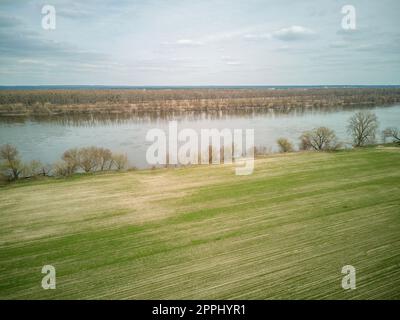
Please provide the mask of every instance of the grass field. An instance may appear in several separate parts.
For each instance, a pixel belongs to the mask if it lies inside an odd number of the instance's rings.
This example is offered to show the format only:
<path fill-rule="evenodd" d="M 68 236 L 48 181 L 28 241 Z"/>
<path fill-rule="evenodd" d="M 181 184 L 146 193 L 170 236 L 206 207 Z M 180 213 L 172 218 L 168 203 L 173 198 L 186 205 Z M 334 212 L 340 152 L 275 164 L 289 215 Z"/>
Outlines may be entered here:
<path fill-rule="evenodd" d="M 77 299 L 183 299 L 359 299 L 400 299 L 400 147 L 379 147 L 331 153 L 299 153 L 269 156 L 256 161 L 254 174 L 249 176 L 235 176 L 233 167 L 221 166 L 165 169 L 75 177 L 67 180 L 51 180 L 18 184 L 0 189 L 0 299 Z M 41 267 L 47 263 L 55 266 L 57 273 L 57 290 L 41 289 Z M 346 291 L 341 288 L 341 267 L 350 264 L 357 269 L 357 289 Z"/>

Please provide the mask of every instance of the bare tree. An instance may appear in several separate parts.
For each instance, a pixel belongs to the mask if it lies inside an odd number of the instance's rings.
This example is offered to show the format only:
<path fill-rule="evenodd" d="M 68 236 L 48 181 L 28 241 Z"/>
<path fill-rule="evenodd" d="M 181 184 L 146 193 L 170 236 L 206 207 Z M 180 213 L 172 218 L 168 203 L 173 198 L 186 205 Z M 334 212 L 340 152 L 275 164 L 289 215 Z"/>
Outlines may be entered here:
<path fill-rule="evenodd" d="M 266 154 L 270 153 L 270 149 L 265 146 L 259 145 L 261 146 L 256 147 L 256 145 L 253 149 L 253 154 L 259 156 L 264 155 L 268 155 Z"/>
<path fill-rule="evenodd" d="M 100 162 L 98 148 L 94 147 L 88 147 L 84 148 L 79 149 L 79 160 L 80 160 L 79 164 L 82 170 L 84 170 L 86 173 L 95 171 L 98 167 Z"/>
<path fill-rule="evenodd" d="M 109 149 L 103 148 L 97 148 L 99 165 L 99 170 L 102 171 L 107 169 L 110 170 L 112 165 L 112 153 Z"/>
<path fill-rule="evenodd" d="M 113 154 L 113 164 L 117 170 L 122 170 L 126 168 L 128 164 L 128 159 L 126 155 L 122 154 Z"/>
<path fill-rule="evenodd" d="M 279 138 L 277 141 L 278 147 L 279 145 L 280 152 L 286 153 L 287 152 L 292 152 L 293 150 L 293 145 L 288 139 L 284 138 Z"/>
<path fill-rule="evenodd" d="M 208 163 L 211 164 L 213 163 L 213 157 L 215 157 L 214 154 L 214 149 L 212 145 L 210 144 L 208 147 Z"/>
<path fill-rule="evenodd" d="M 64 177 L 70 176 L 72 173 L 69 166 L 67 162 L 63 161 L 57 161 L 53 166 L 52 170 L 55 176 L 59 176 Z"/>
<path fill-rule="evenodd" d="M 385 142 L 387 138 L 392 138 L 392 141 L 398 143 L 400 143 L 400 130 L 396 128 L 393 127 L 387 128 L 383 131 L 383 135 Z"/>
<path fill-rule="evenodd" d="M 334 150 L 339 148 L 340 144 L 338 143 L 336 135 L 333 130 L 325 127 L 321 127 L 308 131 L 304 132 L 300 137 L 300 150 L 312 150 L 321 151 Z"/>
<path fill-rule="evenodd" d="M 23 172 L 23 176 L 26 177 L 34 177 L 38 176 L 42 174 L 43 165 L 40 161 L 36 160 L 32 160 L 32 161 L 25 165 L 24 164 Z"/>
<path fill-rule="evenodd" d="M 347 128 L 348 132 L 352 137 L 353 141 L 353 145 L 357 147 L 363 146 L 367 144 L 372 143 L 375 141 L 376 132 L 378 127 L 378 121 L 377 116 L 373 113 L 369 111 L 360 111 L 355 114 L 349 119 Z"/>
<path fill-rule="evenodd" d="M 47 164 L 42 164 L 41 168 L 40 169 L 40 175 L 45 176 L 49 176 L 51 174 L 52 166 L 53 165 Z"/>
<path fill-rule="evenodd" d="M 67 150 L 63 153 L 62 158 L 62 159 L 65 163 L 63 166 L 64 169 L 68 171 L 68 175 L 70 175 L 76 172 L 80 164 L 80 154 L 79 149 L 75 148 Z M 62 164 L 58 164 L 59 167 Z"/>
<path fill-rule="evenodd" d="M 19 153 L 16 147 L 9 144 L 7 144 L 0 147 L 0 160 L 2 160 L 1 166 L 5 176 L 6 176 L 11 180 L 17 180 L 21 174 L 23 170 L 23 165 L 19 157 Z"/>

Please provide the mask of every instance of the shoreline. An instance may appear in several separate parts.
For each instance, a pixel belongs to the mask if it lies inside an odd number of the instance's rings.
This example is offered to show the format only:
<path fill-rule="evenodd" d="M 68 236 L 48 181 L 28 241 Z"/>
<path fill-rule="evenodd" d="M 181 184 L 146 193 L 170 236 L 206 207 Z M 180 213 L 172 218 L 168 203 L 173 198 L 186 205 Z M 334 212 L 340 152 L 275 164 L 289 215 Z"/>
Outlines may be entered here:
<path fill-rule="evenodd" d="M 108 170 L 91 172 L 87 173 L 83 172 L 78 172 L 66 177 L 51 175 L 31 177 L 25 177 L 15 181 L 11 181 L 1 184 L 0 182 L 0 190 L 28 185 L 45 184 L 54 182 L 73 181 L 84 178 L 93 178 L 112 175 L 128 174 L 134 172 L 146 174 L 153 173 L 165 172 L 173 170 L 192 169 L 201 168 L 216 169 L 224 167 L 226 168 L 230 167 L 234 170 L 235 166 L 234 162 L 230 164 L 221 163 L 217 164 L 203 164 L 177 165 L 159 166 L 142 168 L 132 167 L 122 170 Z M 379 143 L 368 145 L 361 147 L 344 148 L 335 150 L 327 151 L 297 150 L 290 152 L 275 152 L 263 154 L 255 154 L 254 161 L 267 160 L 271 158 L 292 156 L 300 154 L 312 153 L 331 154 L 347 152 L 354 152 L 371 149 L 389 148 L 400 149 L 400 144 L 393 142 L 388 143 Z"/>
<path fill-rule="evenodd" d="M 338 107 L 347 108 L 358 106 L 370 107 L 400 103 L 400 88 L 390 88 L 341 88 L 279 89 L 274 90 L 266 89 L 188 89 L 166 90 L 100 90 L 92 89 L 80 90 L 0 90 L 0 118 L 14 117 L 53 116 L 95 116 L 110 115 L 119 116 L 152 114 L 157 116 L 170 115 L 174 113 L 263 112 L 272 110 L 287 111 L 298 108 L 317 108 L 326 109 Z"/>

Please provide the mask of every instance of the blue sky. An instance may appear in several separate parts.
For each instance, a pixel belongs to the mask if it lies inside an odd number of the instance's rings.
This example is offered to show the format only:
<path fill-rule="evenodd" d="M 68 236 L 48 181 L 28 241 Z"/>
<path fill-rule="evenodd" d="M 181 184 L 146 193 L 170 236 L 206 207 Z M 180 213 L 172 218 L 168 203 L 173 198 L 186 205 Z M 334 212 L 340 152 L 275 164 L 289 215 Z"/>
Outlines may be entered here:
<path fill-rule="evenodd" d="M 0 5 L 0 85 L 78 85 L 82 84 L 105 85 L 276 85 L 349 84 L 400 84 L 400 0 L 367 1 L 306 0 L 300 1 L 270 0 L 161 0 L 133 1 L 89 0 L 27 1 L 1 0 Z M 42 15 L 41 10 L 44 5 L 53 5 L 56 10 L 56 30 L 44 30 L 41 25 Z M 356 10 L 356 30 L 344 30 L 341 25 L 342 17 L 342 5 L 353 5 Z"/>

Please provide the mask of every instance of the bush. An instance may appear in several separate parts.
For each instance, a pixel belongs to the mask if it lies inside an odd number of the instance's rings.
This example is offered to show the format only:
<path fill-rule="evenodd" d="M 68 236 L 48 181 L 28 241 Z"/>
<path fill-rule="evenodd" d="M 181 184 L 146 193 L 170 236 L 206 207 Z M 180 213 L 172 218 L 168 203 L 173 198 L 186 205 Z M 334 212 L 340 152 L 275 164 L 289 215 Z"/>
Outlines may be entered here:
<path fill-rule="evenodd" d="M 337 141 L 336 135 L 333 130 L 325 127 L 320 127 L 309 131 L 307 131 L 302 134 L 300 138 L 301 143 L 300 144 L 300 149 L 303 150 L 330 151 L 338 149 L 340 145 Z"/>
<path fill-rule="evenodd" d="M 279 145 L 280 152 L 286 153 L 287 152 L 292 152 L 293 150 L 293 146 L 291 142 L 288 139 L 284 138 L 279 138 L 277 141 L 278 147 Z"/>

